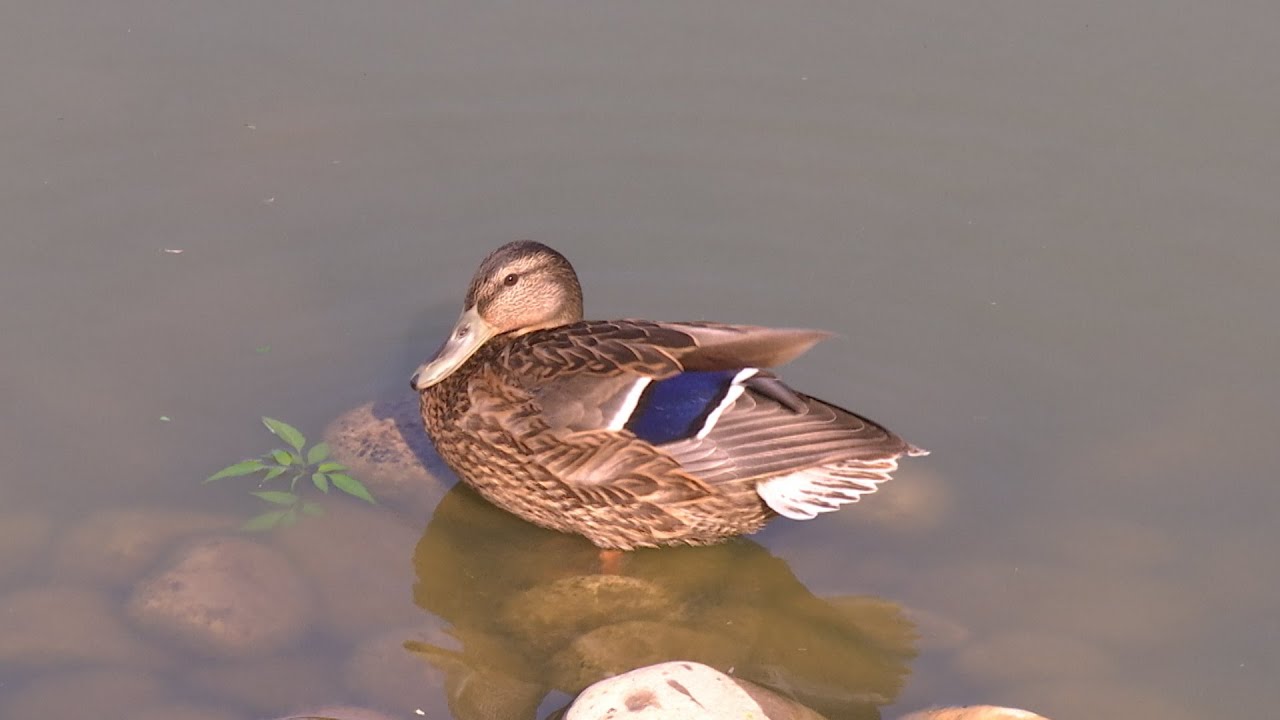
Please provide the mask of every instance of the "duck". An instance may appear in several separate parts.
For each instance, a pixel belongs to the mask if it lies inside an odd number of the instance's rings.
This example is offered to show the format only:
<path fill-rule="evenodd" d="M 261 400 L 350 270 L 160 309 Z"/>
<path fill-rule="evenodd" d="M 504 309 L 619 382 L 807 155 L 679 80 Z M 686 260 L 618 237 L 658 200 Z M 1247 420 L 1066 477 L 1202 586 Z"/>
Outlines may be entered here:
<path fill-rule="evenodd" d="M 604 551 L 716 543 L 759 530 L 777 516 L 804 521 L 857 501 L 889 480 L 901 457 L 928 454 L 872 420 L 790 388 L 772 370 L 805 353 L 831 333 L 813 329 L 778 328 L 699 321 L 585 320 L 579 275 L 563 255 L 545 244 L 525 240 L 504 244 L 482 260 L 466 291 L 462 313 L 439 350 L 410 376 L 426 430 L 443 461 L 466 483 L 491 503 L 535 525 L 584 537 Z"/>

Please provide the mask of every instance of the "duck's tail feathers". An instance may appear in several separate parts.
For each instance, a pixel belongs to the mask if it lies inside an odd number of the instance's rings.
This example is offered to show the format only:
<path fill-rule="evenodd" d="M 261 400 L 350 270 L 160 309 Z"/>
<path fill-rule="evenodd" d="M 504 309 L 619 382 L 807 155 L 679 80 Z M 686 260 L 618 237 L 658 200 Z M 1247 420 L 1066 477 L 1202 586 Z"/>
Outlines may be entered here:
<path fill-rule="evenodd" d="M 891 474 L 897 467 L 896 456 L 873 461 L 851 460 L 814 467 L 769 478 L 757 484 L 757 492 L 769 507 L 781 515 L 796 520 L 813 519 L 817 514 L 836 511 L 843 505 L 856 502 L 864 495 L 874 493 L 880 484 L 891 479 Z"/>

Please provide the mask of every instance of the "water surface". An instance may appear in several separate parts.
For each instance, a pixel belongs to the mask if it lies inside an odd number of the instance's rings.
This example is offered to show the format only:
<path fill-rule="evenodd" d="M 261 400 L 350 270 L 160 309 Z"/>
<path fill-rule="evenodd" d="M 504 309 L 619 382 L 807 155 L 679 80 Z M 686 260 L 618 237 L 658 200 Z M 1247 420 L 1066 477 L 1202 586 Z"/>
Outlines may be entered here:
<path fill-rule="evenodd" d="M 257 417 L 282 416 L 313 435 L 346 408 L 396 395 L 451 322 L 474 264 L 497 243 L 531 237 L 560 248 L 582 273 L 589 314 L 817 326 L 839 333 L 785 372 L 797 387 L 867 414 L 934 452 L 864 505 L 806 524 L 776 522 L 749 546 L 780 563 L 808 598 L 873 597 L 910 611 L 922 635 L 885 717 L 935 703 L 990 702 L 1031 707 L 1053 718 L 1266 716 L 1275 704 L 1277 563 L 1275 456 L 1280 348 L 1274 281 L 1280 262 L 1276 117 L 1280 117 L 1280 5 L 1131 1 L 1050 6 L 1008 2 L 811 5 L 742 2 L 477 6 L 471 3 L 44 3 L 11 9 L 0 27 L 0 179 L 4 426 L 3 510 L 52 528 L 0 569 L 0 594 L 71 582 L 117 599 L 122 590 L 59 573 L 54 560 L 67 533 L 106 507 L 166 507 L 249 515 L 257 502 L 233 487 L 199 487 L 209 471 L 268 448 Z M 168 696 L 242 716 L 274 710 L 199 683 L 209 661 L 181 654 L 154 677 Z M 72 667 L 0 664 L 0 703 Z M 335 673 L 359 639 L 319 629 L 310 660 Z M 410 547 L 401 579 L 380 590 L 419 600 L 423 615 L 451 621 L 418 595 Z M 786 601 L 763 612 L 789 619 Z"/>

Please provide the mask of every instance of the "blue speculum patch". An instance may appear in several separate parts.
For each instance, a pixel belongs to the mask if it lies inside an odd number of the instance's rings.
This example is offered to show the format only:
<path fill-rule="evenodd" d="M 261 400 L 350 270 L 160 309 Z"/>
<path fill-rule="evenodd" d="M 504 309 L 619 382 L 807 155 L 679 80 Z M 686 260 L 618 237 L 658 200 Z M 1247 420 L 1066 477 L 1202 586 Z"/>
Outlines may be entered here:
<path fill-rule="evenodd" d="M 709 415 L 723 399 L 739 370 L 719 371 L 687 371 L 666 379 L 653 382 L 646 388 L 625 427 L 642 439 L 652 444 L 662 444 L 690 437 L 697 433 Z"/>

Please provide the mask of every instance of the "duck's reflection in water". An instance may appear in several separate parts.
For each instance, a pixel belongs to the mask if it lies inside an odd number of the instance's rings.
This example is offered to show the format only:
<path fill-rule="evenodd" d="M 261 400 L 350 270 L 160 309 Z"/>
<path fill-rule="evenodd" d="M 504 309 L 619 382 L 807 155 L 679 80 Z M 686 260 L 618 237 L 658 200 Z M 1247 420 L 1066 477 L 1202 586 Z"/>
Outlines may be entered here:
<path fill-rule="evenodd" d="M 415 602 L 449 622 L 461 649 L 453 651 L 420 641 L 405 643 L 446 672 L 450 707 L 458 718 L 532 718 L 546 693 L 554 689 L 573 695 L 600 679 L 649 664 L 670 660 L 695 660 L 776 690 L 832 718 L 878 718 L 877 706 L 891 702 L 899 690 L 914 652 L 915 631 L 896 603 L 869 597 L 818 599 L 797 580 L 785 562 L 750 540 L 739 539 L 719 546 L 638 551 L 626 555 L 617 574 L 601 574 L 598 550 L 585 540 L 531 526 L 489 505 L 461 484 L 444 497 L 415 550 Z"/>

